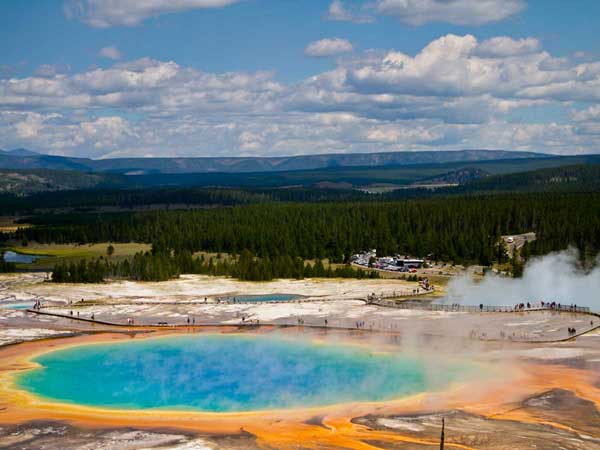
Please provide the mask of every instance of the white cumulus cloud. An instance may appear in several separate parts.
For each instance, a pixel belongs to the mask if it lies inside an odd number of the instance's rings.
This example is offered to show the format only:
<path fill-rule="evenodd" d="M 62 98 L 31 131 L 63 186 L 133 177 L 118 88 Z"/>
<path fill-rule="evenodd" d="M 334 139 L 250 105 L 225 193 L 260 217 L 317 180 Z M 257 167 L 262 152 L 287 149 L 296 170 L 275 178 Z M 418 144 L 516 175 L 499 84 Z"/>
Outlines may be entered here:
<path fill-rule="evenodd" d="M 341 21 L 357 23 L 368 23 L 373 21 L 373 17 L 368 12 L 368 3 L 361 8 L 354 5 L 349 5 L 340 0 L 333 0 L 330 5 L 326 14 L 325 15 L 325 19 L 333 21 Z"/>
<path fill-rule="evenodd" d="M 349 40 L 338 38 L 326 38 L 310 43 L 305 49 L 305 55 L 313 57 L 324 57 L 333 56 L 344 53 L 351 52 L 354 50 L 353 44 Z"/>
<path fill-rule="evenodd" d="M 345 4 L 340 0 L 334 0 L 329 7 L 328 12 L 326 17 L 330 20 L 339 21 L 351 21 L 353 16 L 349 10 L 347 10 Z"/>
<path fill-rule="evenodd" d="M 0 148 L 28 147 L 54 153 L 99 157 L 114 156 L 237 155 L 244 154 L 267 155 L 433 149 L 496 148 L 543 151 L 560 154 L 597 152 L 600 147 L 600 61 L 584 61 L 553 57 L 533 38 L 514 39 L 502 36 L 480 41 L 474 35 L 447 35 L 434 39 L 413 55 L 399 49 L 368 51 L 337 59 L 335 68 L 293 83 L 276 82 L 271 71 L 212 73 L 166 61 L 147 58 L 112 63 L 109 67 L 64 73 L 46 68 L 31 76 L 0 75 Z M 553 120 L 532 122 L 519 113 L 532 107 L 542 115 L 545 108 L 564 113 Z"/>
<path fill-rule="evenodd" d="M 496 37 L 483 41 L 478 45 L 477 54 L 486 57 L 502 57 L 524 55 L 524 54 L 533 53 L 539 50 L 540 46 L 539 40 L 533 38 L 513 39 L 509 37 L 502 36 L 500 37 Z"/>
<path fill-rule="evenodd" d="M 236 3 L 241 0 L 67 0 L 63 7 L 66 17 L 80 20 L 94 27 L 103 28 L 114 26 L 134 26 L 149 18 L 169 13 L 173 13 L 196 9 L 217 8 L 224 7 Z"/>
<path fill-rule="evenodd" d="M 58 63 L 60 64 L 43 64 L 36 68 L 34 73 L 39 76 L 44 77 L 52 77 L 58 74 L 66 73 L 69 69 L 68 65 Z"/>
<path fill-rule="evenodd" d="M 393 16 L 399 19 L 402 23 L 417 26 L 432 22 L 442 22 L 463 25 L 481 25 L 486 23 L 500 21 L 517 13 L 524 9 L 526 5 L 524 0 L 376 0 L 374 7 L 379 14 Z"/>
<path fill-rule="evenodd" d="M 117 60 L 121 59 L 121 53 L 119 50 L 116 46 L 108 46 L 101 49 L 100 48 L 99 55 L 101 56 L 108 59 Z"/>

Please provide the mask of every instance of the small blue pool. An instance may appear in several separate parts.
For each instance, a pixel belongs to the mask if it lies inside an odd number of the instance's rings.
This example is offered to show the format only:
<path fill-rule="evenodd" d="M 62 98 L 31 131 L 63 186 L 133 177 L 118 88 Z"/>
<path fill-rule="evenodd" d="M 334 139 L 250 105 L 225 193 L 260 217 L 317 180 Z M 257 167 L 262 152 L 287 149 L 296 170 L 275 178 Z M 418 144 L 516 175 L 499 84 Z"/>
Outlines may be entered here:
<path fill-rule="evenodd" d="M 290 294 L 267 294 L 263 295 L 249 295 L 231 296 L 220 299 L 232 303 L 250 303 L 273 302 L 287 302 L 297 300 L 304 297 L 300 295 Z"/>
<path fill-rule="evenodd" d="M 12 251 L 5 251 L 3 258 L 5 262 L 11 263 L 28 264 L 32 263 L 38 259 L 42 258 L 45 256 L 37 255 L 31 255 L 19 253 Z"/>
<path fill-rule="evenodd" d="M 33 307 L 34 303 L 30 302 L 25 302 L 23 303 L 0 303 L 0 308 L 10 309 L 23 310 L 28 309 Z"/>

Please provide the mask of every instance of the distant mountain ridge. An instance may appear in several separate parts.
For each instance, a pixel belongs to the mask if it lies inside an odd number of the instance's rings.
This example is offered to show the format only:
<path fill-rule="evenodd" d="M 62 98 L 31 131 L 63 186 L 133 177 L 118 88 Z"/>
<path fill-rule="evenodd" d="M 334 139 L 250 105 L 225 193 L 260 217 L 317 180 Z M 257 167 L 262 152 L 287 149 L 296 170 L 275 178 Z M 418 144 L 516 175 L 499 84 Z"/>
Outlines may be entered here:
<path fill-rule="evenodd" d="M 0 151 L 0 169 L 38 169 L 71 170 L 86 172 L 106 172 L 124 174 L 145 174 L 160 173 L 164 174 L 209 173 L 216 172 L 225 173 L 273 172 L 343 167 L 377 167 L 424 164 L 440 164 L 465 161 L 474 161 L 541 158 L 552 156 L 540 153 L 516 151 L 496 150 L 418 151 L 396 152 L 306 155 L 274 157 L 212 157 L 140 158 L 117 158 L 96 160 L 92 159 L 45 155 L 25 149 L 18 149 L 9 151 Z"/>
<path fill-rule="evenodd" d="M 11 156 L 41 156 L 41 154 L 27 149 L 21 148 L 17 148 L 19 149 L 8 150 L 8 151 L 4 150 L 0 150 L 0 154 L 5 154 Z"/>
<path fill-rule="evenodd" d="M 600 187 L 600 160 L 596 164 L 573 165 L 541 169 L 520 173 L 511 173 L 474 179 L 463 186 L 464 190 L 481 191 L 494 191 L 498 192 L 525 191 L 529 192 L 544 191 L 597 191 Z"/>
<path fill-rule="evenodd" d="M 5 193 L 13 193 L 21 195 L 26 195 L 38 192 L 99 188 L 104 186 L 113 187 L 124 185 L 127 177 L 121 175 L 105 174 L 96 174 L 72 171 L 41 169 L 0 169 L 0 194 Z"/>
<path fill-rule="evenodd" d="M 467 183 L 483 178 L 489 177 L 490 173 L 482 169 L 466 167 L 449 172 L 445 174 L 422 180 L 415 183 L 416 184 L 457 184 L 461 185 Z"/>
<path fill-rule="evenodd" d="M 127 175 L 111 172 L 85 172 L 74 170 L 34 169 L 0 169 L 0 195 L 7 193 L 19 195 L 28 195 L 36 192 L 93 189 L 126 190 L 207 188 L 264 189 L 268 190 L 296 188 L 348 190 L 372 186 L 420 187 L 435 185 L 439 187 L 455 185 L 464 187 L 465 192 L 521 189 L 525 190 L 546 189 L 558 189 L 600 186 L 600 177 L 597 171 L 600 166 L 600 155 L 492 160 L 368 167 L 363 166 L 329 167 L 319 169 L 236 173 L 228 172 L 180 173 L 157 173 L 137 175 Z"/>

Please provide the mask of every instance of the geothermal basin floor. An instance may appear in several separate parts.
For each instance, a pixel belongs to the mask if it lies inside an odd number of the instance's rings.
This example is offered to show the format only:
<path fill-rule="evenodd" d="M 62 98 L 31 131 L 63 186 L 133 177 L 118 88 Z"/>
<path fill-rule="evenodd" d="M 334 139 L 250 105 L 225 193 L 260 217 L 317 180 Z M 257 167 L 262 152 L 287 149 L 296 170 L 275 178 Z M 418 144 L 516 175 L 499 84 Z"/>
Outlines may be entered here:
<path fill-rule="evenodd" d="M 43 282 L 43 274 L 25 274 L 0 277 L 0 296 L 21 302 L 41 297 L 52 306 L 42 310 L 67 315 L 72 311 L 82 317 L 94 314 L 96 319 L 124 323 L 132 317 L 137 325 L 154 325 L 159 321 L 182 326 L 181 333 L 204 333 L 202 329 L 186 329 L 188 316 L 198 323 L 212 323 L 224 326 L 205 330 L 211 333 L 257 333 L 277 338 L 290 336 L 311 339 L 351 340 L 376 351 L 394 346 L 492 364 L 500 380 L 491 385 L 481 382 L 449 392 L 401 401 L 284 411 L 259 416 L 206 417 L 145 414 L 89 412 L 52 407 L 23 399 L 9 389 L 3 376 L 27 364 L 20 359 L 36 352 L 82 340 L 129 339 L 173 332 L 166 329 L 141 329 L 100 325 L 59 317 L 34 314 L 21 310 L 0 308 L 0 387 L 6 395 L 0 395 L 0 448 L 15 449 L 61 448 L 68 449 L 211 449 L 290 449 L 351 448 L 360 450 L 387 449 L 438 449 L 441 418 L 446 418 L 446 447 L 483 450 L 532 449 L 600 450 L 600 333 L 596 331 L 569 341 L 550 343 L 522 342 L 558 340 L 568 337 L 567 328 L 586 329 L 595 318 L 588 315 L 542 311 L 515 313 L 465 313 L 391 309 L 367 304 L 359 299 L 368 294 L 407 288 L 396 280 L 368 280 L 364 282 L 305 280 L 301 282 L 243 283 L 204 277 L 188 277 L 173 283 L 111 283 L 100 285 L 54 285 Z M 216 304 L 218 296 L 248 294 L 303 294 L 302 302 Z M 242 318 L 264 324 L 294 325 L 290 329 L 271 326 L 239 327 Z M 356 322 L 365 322 L 360 331 L 355 329 Z M 331 327 L 345 327 L 352 330 L 335 330 Z M 499 340 L 500 334 L 512 337 Z"/>

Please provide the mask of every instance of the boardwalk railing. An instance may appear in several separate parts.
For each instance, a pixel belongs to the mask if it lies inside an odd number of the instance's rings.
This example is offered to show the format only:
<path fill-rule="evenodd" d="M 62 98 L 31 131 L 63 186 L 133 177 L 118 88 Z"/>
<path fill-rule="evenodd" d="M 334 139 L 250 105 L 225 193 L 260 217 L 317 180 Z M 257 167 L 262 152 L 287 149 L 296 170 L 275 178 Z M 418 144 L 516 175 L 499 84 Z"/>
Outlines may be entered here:
<path fill-rule="evenodd" d="M 501 305 L 485 305 L 481 306 L 473 305 L 449 304 L 441 304 L 403 301 L 397 302 L 380 298 L 369 298 L 366 303 L 386 307 L 401 309 L 413 309 L 431 311 L 456 312 L 468 312 L 472 313 L 481 312 L 515 312 L 538 311 L 542 310 L 553 311 L 583 313 L 591 313 L 590 307 L 577 307 L 568 305 L 552 306 L 531 305 L 531 307 L 520 308 L 515 306 Z"/>
<path fill-rule="evenodd" d="M 436 292 L 434 288 L 425 289 L 424 287 L 420 286 L 418 288 L 410 289 L 396 290 L 379 294 L 373 294 L 367 296 L 367 302 L 372 303 L 376 300 L 385 300 L 402 298 L 407 297 L 411 297 L 422 296 Z"/>

